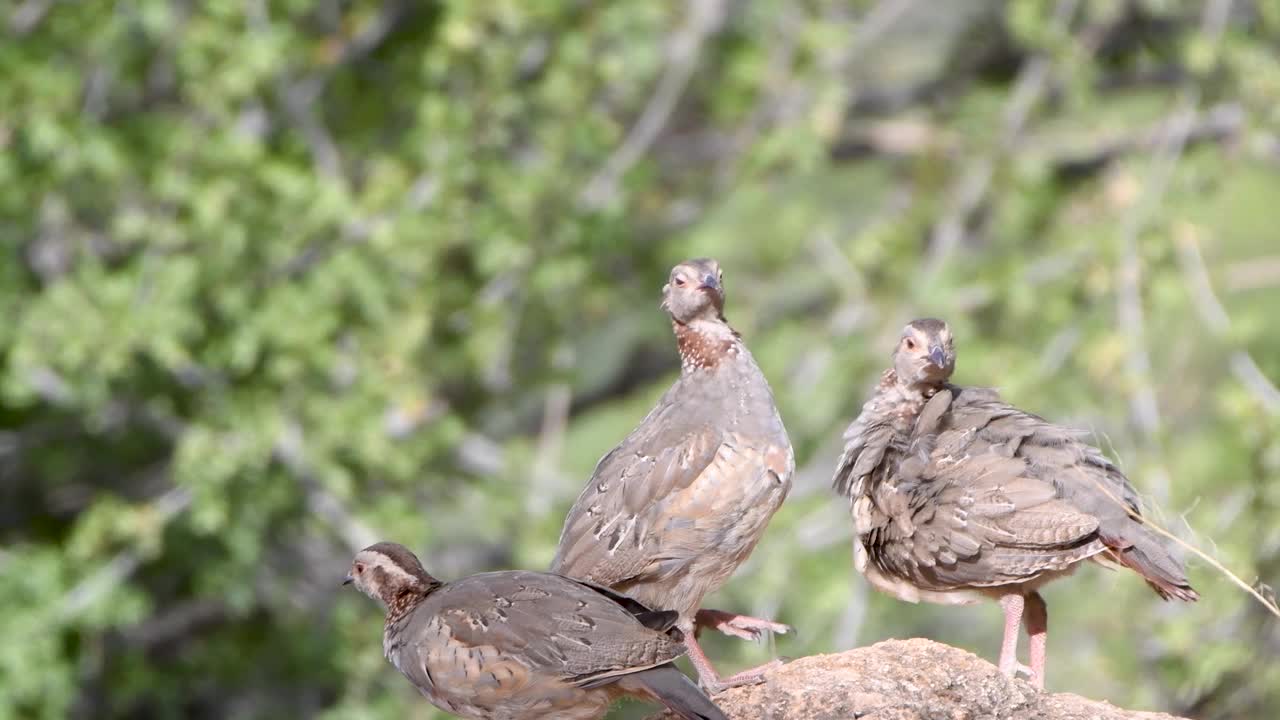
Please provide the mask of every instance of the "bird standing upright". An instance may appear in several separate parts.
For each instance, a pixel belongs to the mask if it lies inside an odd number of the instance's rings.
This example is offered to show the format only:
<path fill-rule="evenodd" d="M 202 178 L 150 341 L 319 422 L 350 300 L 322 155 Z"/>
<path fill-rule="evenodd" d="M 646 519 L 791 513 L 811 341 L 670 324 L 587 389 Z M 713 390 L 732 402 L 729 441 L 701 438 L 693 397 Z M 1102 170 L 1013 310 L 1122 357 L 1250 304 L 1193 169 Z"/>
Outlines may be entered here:
<path fill-rule="evenodd" d="M 1122 472 L 1097 449 L 1080 440 L 1080 434 L 1004 403 L 994 390 L 949 385 L 955 362 L 950 328 L 938 319 L 923 319 L 907 324 L 896 348 L 892 365 L 845 434 L 846 445 L 834 477 L 835 490 L 849 497 L 855 530 L 855 564 L 874 587 L 904 600 L 966 605 L 986 597 L 1000 600 L 1006 619 L 999 665 L 1005 674 L 1015 674 L 1019 623 L 1024 623 L 1030 639 L 1030 675 L 1036 687 L 1044 687 L 1048 610 L 1038 590 L 1045 583 L 1073 572 L 1078 562 L 1087 559 L 1134 569 L 1163 599 L 1197 600 L 1181 561 L 1163 539 L 1144 523 L 1136 492 Z"/>
<path fill-rule="evenodd" d="M 686 720 L 728 720 L 708 698 L 670 662 L 685 652 L 673 611 L 651 611 L 633 600 L 555 574 L 520 571 L 491 572 L 444 584 L 429 575 L 409 549 L 393 543 L 377 543 L 357 553 L 346 581 L 385 605 L 384 650 L 388 659 L 431 703 L 448 712 L 480 720 L 596 720 L 604 716 L 613 700 L 626 695 L 659 701 Z"/>
<path fill-rule="evenodd" d="M 720 587 L 753 550 L 767 524 L 788 493 L 794 468 L 794 454 L 765 377 L 738 335 L 724 319 L 723 275 L 714 259 L 696 259 L 675 265 L 663 290 L 662 308 L 670 315 L 682 363 L 680 377 L 632 433 L 598 462 L 591 479 L 566 517 L 552 571 L 613 588 L 651 607 L 678 611 L 688 650 L 703 685 L 713 693 L 734 685 L 756 682 L 779 661 L 721 679 L 695 639 L 696 628 L 709 626 L 736 637 L 753 638 L 767 631 L 786 632 L 786 625 L 720 611 L 699 609 L 704 596 Z"/>

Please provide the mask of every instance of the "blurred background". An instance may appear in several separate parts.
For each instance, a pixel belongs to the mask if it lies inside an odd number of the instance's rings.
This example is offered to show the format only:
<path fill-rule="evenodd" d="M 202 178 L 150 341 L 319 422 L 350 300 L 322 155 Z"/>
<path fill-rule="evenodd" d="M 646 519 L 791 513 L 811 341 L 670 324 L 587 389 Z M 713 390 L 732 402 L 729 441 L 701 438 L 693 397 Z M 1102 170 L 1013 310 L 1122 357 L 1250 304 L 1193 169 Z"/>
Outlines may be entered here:
<path fill-rule="evenodd" d="M 1085 429 L 1130 475 L 1164 525 L 1264 590 L 1280 567 L 1280 4 L 1262 0 L 694 0 L 687 2 L 328 0 L 4 0 L 0 5 L 0 631 L 0 718 L 440 718 L 382 658 L 380 610 L 339 583 L 355 549 L 380 538 L 407 543 L 444 579 L 493 568 L 543 568 L 551 561 L 562 518 L 598 460 L 638 422 L 679 369 L 658 293 L 672 264 L 688 256 L 717 256 L 726 272 L 728 312 L 771 380 L 800 461 L 794 491 L 749 562 L 709 605 L 787 621 L 796 631 L 764 646 L 713 637 L 709 652 L 725 668 L 921 635 L 996 658 L 999 608 L 910 606 L 870 590 L 852 568 L 847 508 L 827 489 L 844 426 L 856 414 L 907 319 L 926 314 L 948 318 L 959 340 L 958 382 L 997 386 L 1016 405 Z M 1051 588 L 1050 688 L 1208 719 L 1280 716 L 1280 629 L 1264 608 L 1203 561 L 1191 561 L 1198 605 L 1162 604 L 1136 576 L 1089 567 Z"/>

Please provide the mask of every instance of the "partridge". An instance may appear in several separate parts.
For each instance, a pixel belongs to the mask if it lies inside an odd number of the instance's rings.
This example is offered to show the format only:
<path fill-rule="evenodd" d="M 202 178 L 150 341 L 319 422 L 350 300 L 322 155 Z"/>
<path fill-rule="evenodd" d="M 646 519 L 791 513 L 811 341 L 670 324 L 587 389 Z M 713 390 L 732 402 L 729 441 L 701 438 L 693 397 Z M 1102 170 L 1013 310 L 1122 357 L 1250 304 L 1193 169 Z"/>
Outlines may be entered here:
<path fill-rule="evenodd" d="M 661 702 L 685 720 L 727 720 L 714 704 L 671 662 L 685 652 L 674 612 L 649 610 L 633 600 L 587 584 L 548 573 L 519 571 L 489 572 L 444 584 L 427 573 L 413 553 L 401 545 L 383 542 L 358 552 L 346 581 L 386 606 L 383 647 L 388 660 L 435 706 L 461 717 L 488 720 L 592 720 L 603 717 L 614 700 L 627 695 Z"/>
<path fill-rule="evenodd" d="M 992 597 L 1003 606 L 1005 621 L 999 666 L 1007 675 L 1015 674 L 1019 625 L 1024 622 L 1030 641 L 1030 676 L 1035 686 L 1044 688 L 1048 610 L 1038 588 L 1073 571 L 1085 559 L 1135 570 L 1164 599 L 1196 600 L 1198 595 L 1188 582 L 1182 561 L 1165 541 L 1145 524 L 1136 492 L 1120 469 L 1077 433 L 1004 403 L 994 390 L 950 385 L 956 358 L 950 328 L 941 320 L 925 319 L 907 324 L 896 348 L 892 365 L 845 434 L 846 445 L 834 477 L 835 490 L 849 497 L 856 534 L 854 545 L 855 565 L 875 588 L 907 601 L 961 605 Z"/>
<path fill-rule="evenodd" d="M 794 470 L 794 454 L 767 381 L 742 340 L 724 318 L 723 274 L 714 259 L 695 259 L 675 266 L 663 291 L 662 307 L 670 316 L 682 364 L 680 376 L 635 430 L 598 462 L 591 479 L 566 517 L 552 571 L 622 591 L 647 606 L 677 611 L 689 654 L 704 687 L 713 692 L 735 685 L 757 682 L 777 661 L 722 680 L 696 641 L 695 628 L 709 626 L 736 637 L 754 638 L 766 631 L 786 632 L 786 625 L 720 611 L 699 609 L 705 595 L 721 587 L 757 544 L 768 522 L 787 495 Z"/>

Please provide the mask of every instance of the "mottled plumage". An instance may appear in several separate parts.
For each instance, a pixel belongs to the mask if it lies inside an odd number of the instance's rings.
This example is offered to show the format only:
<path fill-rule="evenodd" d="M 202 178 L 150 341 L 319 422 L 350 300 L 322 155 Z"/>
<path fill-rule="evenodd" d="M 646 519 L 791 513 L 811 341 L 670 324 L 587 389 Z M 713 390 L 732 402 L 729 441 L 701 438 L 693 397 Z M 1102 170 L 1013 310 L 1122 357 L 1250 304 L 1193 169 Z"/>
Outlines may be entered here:
<path fill-rule="evenodd" d="M 653 611 L 626 597 L 554 574 L 522 571 L 492 572 L 442 584 L 428 574 L 409 550 L 391 543 L 379 543 L 360 552 L 353 562 L 350 578 L 362 591 L 387 605 L 383 647 L 388 659 L 434 706 L 463 717 L 490 720 L 592 720 L 603 717 L 614 700 L 627 695 L 660 701 L 688 720 L 723 720 L 724 716 L 699 689 L 670 663 L 685 651 L 674 611 Z"/>
<path fill-rule="evenodd" d="M 1003 402 L 994 390 L 958 387 L 947 383 L 955 364 L 950 332 L 942 321 L 930 320 L 908 324 L 895 352 L 894 363 L 846 433 L 846 446 L 834 478 L 835 489 L 849 496 L 856 533 L 855 564 L 874 586 L 903 600 L 958 604 L 994 596 L 1006 610 L 1006 633 L 1001 656 L 1002 670 L 1014 672 L 1018 621 L 1024 613 L 1031 644 L 1032 680 L 1042 686 L 1047 612 L 1036 588 L 1071 571 L 1086 558 L 1123 565 L 1137 571 L 1163 598 L 1196 599 L 1180 560 L 1163 540 L 1143 523 L 1136 491 L 1117 467 L 1078 434 Z"/>
<path fill-rule="evenodd" d="M 716 690 L 754 676 L 719 679 L 692 637 L 695 619 L 737 636 L 751 636 L 765 629 L 784 631 L 786 626 L 722 612 L 698 610 L 704 596 L 720 587 L 751 552 L 788 492 L 794 468 L 794 455 L 766 379 L 736 332 L 724 321 L 721 273 L 713 260 L 693 260 L 674 267 L 664 293 L 663 308 L 670 314 L 682 362 L 681 376 L 637 428 L 599 462 L 590 481 L 566 518 L 552 570 L 621 591 L 652 607 L 676 610 L 704 686 Z"/>

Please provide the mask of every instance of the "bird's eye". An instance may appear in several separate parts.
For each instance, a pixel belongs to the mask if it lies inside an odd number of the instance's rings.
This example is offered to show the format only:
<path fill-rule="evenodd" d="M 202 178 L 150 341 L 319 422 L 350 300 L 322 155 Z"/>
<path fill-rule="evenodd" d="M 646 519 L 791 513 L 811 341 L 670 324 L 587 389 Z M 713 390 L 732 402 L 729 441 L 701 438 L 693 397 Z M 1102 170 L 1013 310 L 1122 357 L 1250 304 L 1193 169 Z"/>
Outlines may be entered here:
<path fill-rule="evenodd" d="M 911 338 L 909 337 L 904 340 L 905 347 L 909 350 L 914 350 L 916 347 L 916 342 Z"/>
<path fill-rule="evenodd" d="M 364 570 L 364 565 L 362 564 L 356 564 L 354 569 L 355 569 L 356 574 L 362 574 Z"/>
<path fill-rule="evenodd" d="M 676 276 L 674 279 L 674 284 L 679 287 L 683 287 L 686 283 L 686 282 L 683 276 Z"/>
<path fill-rule="evenodd" d="M 722 270 L 718 270 L 717 277 L 718 275 L 718 280 L 723 283 L 723 278 L 724 274 Z"/>

